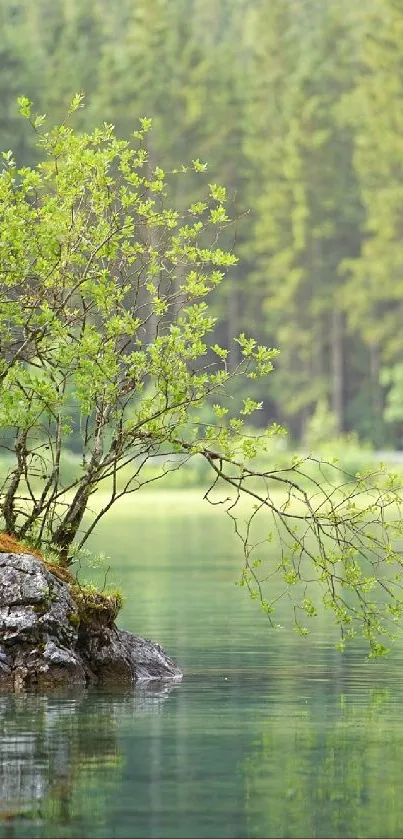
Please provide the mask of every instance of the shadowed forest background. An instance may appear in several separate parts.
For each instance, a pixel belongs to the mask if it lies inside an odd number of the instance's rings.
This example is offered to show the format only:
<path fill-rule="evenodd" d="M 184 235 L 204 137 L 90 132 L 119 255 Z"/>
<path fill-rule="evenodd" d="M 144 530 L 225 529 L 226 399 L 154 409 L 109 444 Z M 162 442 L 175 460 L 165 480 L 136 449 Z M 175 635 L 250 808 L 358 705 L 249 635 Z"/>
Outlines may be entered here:
<path fill-rule="evenodd" d="M 231 339 L 245 329 L 260 342 L 281 349 L 274 375 L 264 384 L 252 385 L 247 394 L 264 402 L 261 423 L 276 421 L 290 429 L 292 444 L 316 448 L 349 433 L 357 445 L 378 449 L 398 449 L 403 447 L 403 105 L 403 0 L 368 0 L 364 3 L 328 0 L 123 0 L 0 0 L 0 130 L 3 150 L 13 149 L 19 165 L 36 163 L 34 141 L 15 101 L 22 93 L 34 100 L 36 111 L 61 120 L 75 91 L 85 91 L 86 106 L 75 118 L 75 125 L 87 131 L 105 121 L 114 123 L 118 136 L 127 137 L 137 126 L 140 115 L 153 118 L 148 151 L 169 170 L 197 158 L 208 163 L 207 180 L 226 184 L 237 222 L 230 232 L 239 261 L 212 303 L 217 322 L 217 341 L 230 348 L 230 364 L 237 365 L 237 345 Z M 192 175 L 188 176 L 185 194 L 174 195 L 178 209 L 198 198 L 199 180 L 192 197 Z M 246 395 L 234 392 L 235 401 Z"/>

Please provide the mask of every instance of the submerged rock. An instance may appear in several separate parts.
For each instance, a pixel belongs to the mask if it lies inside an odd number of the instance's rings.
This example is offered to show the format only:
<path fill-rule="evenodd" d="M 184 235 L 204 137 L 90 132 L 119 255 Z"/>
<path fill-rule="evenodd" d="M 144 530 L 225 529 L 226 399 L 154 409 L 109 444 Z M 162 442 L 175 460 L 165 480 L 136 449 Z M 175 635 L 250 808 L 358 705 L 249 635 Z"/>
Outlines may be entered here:
<path fill-rule="evenodd" d="M 35 689 L 44 690 L 59 687 L 83 686 L 96 683 L 121 685 L 147 681 L 180 679 L 182 674 L 176 664 L 158 644 L 117 628 L 114 622 L 118 609 L 115 602 L 95 593 L 86 600 L 80 588 L 56 576 L 40 559 L 32 555 L 8 553 L 0 553 L 0 688 L 15 690 Z"/>

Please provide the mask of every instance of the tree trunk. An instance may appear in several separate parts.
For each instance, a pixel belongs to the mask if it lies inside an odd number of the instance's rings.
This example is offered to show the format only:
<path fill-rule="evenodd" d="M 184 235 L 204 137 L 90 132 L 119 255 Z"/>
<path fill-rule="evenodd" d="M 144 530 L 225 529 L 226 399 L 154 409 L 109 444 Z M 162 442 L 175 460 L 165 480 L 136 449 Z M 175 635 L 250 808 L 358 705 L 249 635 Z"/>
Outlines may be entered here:
<path fill-rule="evenodd" d="M 332 317 L 331 340 L 331 364 L 332 386 L 332 408 L 336 421 L 336 429 L 339 434 L 342 433 L 344 425 L 344 401 L 343 397 L 344 385 L 344 369 L 343 348 L 344 331 L 343 316 L 338 308 L 334 306 Z"/>
<path fill-rule="evenodd" d="M 379 348 L 378 344 L 370 344 L 370 358 L 371 396 L 372 410 L 376 432 L 376 440 L 374 441 L 377 446 L 381 445 L 382 428 L 383 420 L 383 414 L 382 393 L 380 385 L 380 365 Z"/>

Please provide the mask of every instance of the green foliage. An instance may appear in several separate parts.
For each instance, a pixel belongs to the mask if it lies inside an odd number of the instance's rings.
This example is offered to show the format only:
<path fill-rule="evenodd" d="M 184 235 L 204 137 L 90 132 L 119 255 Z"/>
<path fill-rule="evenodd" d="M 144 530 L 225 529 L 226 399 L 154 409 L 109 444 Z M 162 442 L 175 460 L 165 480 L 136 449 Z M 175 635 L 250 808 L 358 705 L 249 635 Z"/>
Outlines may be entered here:
<path fill-rule="evenodd" d="M 246 150 L 256 174 L 251 181 L 253 213 L 253 245 L 255 254 L 255 282 L 260 289 L 267 332 L 282 351 L 277 375 L 273 384 L 273 394 L 283 417 L 294 418 L 298 438 L 304 430 L 304 421 L 320 400 L 330 401 L 336 422 L 335 433 L 340 432 L 345 425 L 343 363 L 346 341 L 339 269 L 340 260 L 349 253 L 354 256 L 359 242 L 361 214 L 352 164 L 353 143 L 352 132 L 340 123 L 336 110 L 341 96 L 353 82 L 351 32 L 332 4 L 326 4 L 320 29 L 312 32 L 303 56 L 297 48 L 298 24 L 288 2 L 279 0 L 271 4 L 262 4 L 259 11 L 253 80 L 255 95 L 250 104 L 251 120 Z"/>
<path fill-rule="evenodd" d="M 348 277 L 347 289 L 348 298 L 354 305 L 348 305 L 349 320 L 352 326 L 359 329 L 368 345 L 377 348 L 381 358 L 388 362 L 399 360 L 402 348 L 399 326 L 402 295 L 401 274 L 401 222 L 403 191 L 403 166 L 402 117 L 400 105 L 403 82 L 403 74 L 400 59 L 401 40 L 403 29 L 403 10 L 401 4 L 383 0 L 379 0 L 368 17 L 359 45 L 360 72 L 352 91 L 344 97 L 343 119 L 353 125 L 355 134 L 354 164 L 359 183 L 361 199 L 365 209 L 364 230 L 365 235 L 359 257 L 344 264 Z"/>
<path fill-rule="evenodd" d="M 154 174 L 150 181 L 155 195 L 161 194 L 168 176 L 172 212 L 187 212 L 195 224 L 208 217 L 212 229 L 225 223 L 234 195 L 239 221 L 235 232 L 229 225 L 222 240 L 222 250 L 231 250 L 235 234 L 240 261 L 224 285 L 217 281 L 217 291 L 210 305 L 215 320 L 214 340 L 228 352 L 228 368 L 235 369 L 240 357 L 234 338 L 253 321 L 258 341 L 282 348 L 276 374 L 267 389 L 259 382 L 250 395 L 263 402 L 264 421 L 286 422 L 298 443 L 319 400 L 327 400 L 336 419 L 337 433 L 351 430 L 378 447 L 400 445 L 399 429 L 384 416 L 386 392 L 379 384 L 380 368 L 400 362 L 401 346 L 399 313 L 401 300 L 399 218 L 402 179 L 399 105 L 402 81 L 399 61 L 401 8 L 388 0 L 373 0 L 359 8 L 340 0 L 299 6 L 284 0 L 263 3 L 247 0 L 174 0 L 125 0 L 116 8 L 99 0 L 0 1 L 4 40 L 0 73 L 1 107 L 0 120 L 5 150 L 12 147 L 20 162 L 30 165 L 39 155 L 17 114 L 15 98 L 23 92 L 35 97 L 39 110 L 50 115 L 51 122 L 64 119 L 67 104 L 75 90 L 86 90 L 87 108 L 75 111 L 76 126 L 89 133 L 104 120 L 116 126 L 118 135 L 129 139 L 143 115 L 144 149 Z M 209 201 L 200 200 L 200 175 L 207 170 Z M 72 428 L 71 447 L 76 447 L 76 428 Z M 180 293 L 180 270 L 173 278 Z M 188 177 L 171 179 L 172 170 Z M 150 117 L 155 131 L 148 132 Z"/>
<path fill-rule="evenodd" d="M 85 586 L 77 585 L 71 587 L 71 593 L 77 605 L 77 612 L 70 615 L 70 622 L 76 625 L 84 624 L 94 627 L 109 626 L 113 626 L 123 603 L 122 593 L 118 590 L 107 594 L 103 593 L 95 586 L 89 584 Z"/>
<path fill-rule="evenodd" d="M 192 485 L 211 474 L 237 498 L 265 480 L 263 512 L 270 508 L 292 531 L 290 551 L 299 538 L 287 518 L 292 502 L 270 506 L 271 487 L 296 480 L 295 505 L 303 505 L 315 540 L 321 507 L 310 510 L 310 492 L 325 492 L 327 506 L 333 504 L 329 487 L 348 482 L 348 494 L 328 519 L 334 535 L 347 519 L 353 544 L 364 521 L 354 511 L 354 475 L 372 465 L 370 446 L 401 445 L 399 379 L 401 359 L 401 92 L 401 4 L 376 0 L 359 9 L 333 1 L 308 8 L 280 0 L 269 3 L 179 0 L 124 0 L 118 7 L 96 0 L 40 0 L 36 3 L 0 0 L 4 39 L 0 86 L 3 92 L 0 119 L 5 144 L 1 182 L 0 427 L 5 463 L 2 490 L 4 527 L 54 550 L 67 562 L 87 534 L 81 522 L 94 491 L 108 486 L 111 504 L 123 493 L 160 479 Z M 281 423 L 286 421 L 295 440 L 319 453 L 316 460 L 278 450 Z M 385 508 L 398 510 L 388 498 L 383 475 L 379 502 L 367 515 L 385 536 Z M 66 104 L 75 90 L 86 90 L 87 108 L 77 94 L 65 121 Z M 272 617 L 270 597 L 261 595 L 262 608 Z M 27 120 L 17 121 L 16 95 Z M 387 537 L 377 545 L 381 555 L 389 550 Z M 350 576 L 358 601 L 361 580 Z M 30 95 L 38 101 L 39 115 L 32 114 Z"/>
<path fill-rule="evenodd" d="M 403 418 L 403 363 L 398 363 L 390 367 L 385 367 L 381 372 L 380 380 L 382 385 L 388 388 L 387 399 L 384 416 L 387 423 L 401 422 Z"/>
<path fill-rule="evenodd" d="M 208 208 L 218 210 L 226 199 L 226 190 L 208 183 L 204 202 L 181 215 L 168 204 L 169 180 L 186 179 L 187 169 L 165 175 L 162 167 L 151 165 L 145 142 L 151 123 L 143 118 L 132 142 L 117 139 L 110 124 L 89 133 L 75 133 L 67 121 L 49 129 L 43 117 L 34 115 L 28 97 L 19 97 L 20 110 L 35 131 L 42 159 L 36 167 L 18 167 L 11 153 L 6 153 L 0 182 L 2 283 L 0 380 L 1 394 L 0 429 L 15 454 L 15 465 L 4 478 L 2 510 L 6 529 L 23 537 L 31 535 L 65 557 L 79 530 L 90 495 L 107 479 L 113 500 L 142 486 L 141 470 L 154 456 L 164 463 L 153 480 L 169 471 L 168 457 L 181 453 L 191 457 L 213 445 L 228 456 L 239 447 L 252 457 L 255 445 L 240 438 L 244 419 L 261 408 L 260 402 L 244 398 L 239 417 L 229 415 L 222 424 L 216 415 L 201 424 L 196 412 L 211 399 L 226 398 L 226 386 L 234 376 L 260 378 L 270 372 L 276 353 L 243 334 L 239 338 L 243 359 L 236 372 L 230 373 L 225 349 L 208 341 L 216 322 L 204 300 L 221 282 L 227 269 L 236 264 L 236 257 L 217 240 L 217 216 L 194 219 Z M 73 431 L 81 464 L 68 468 L 68 450 Z M 19 506 L 20 490 L 24 484 L 30 502 L 25 510 Z M 69 117 L 81 107 L 82 97 L 77 95 L 70 104 Z M 131 473 L 122 487 L 117 474 L 127 466 Z M 72 492 L 71 504 L 63 510 L 65 492 Z M 226 212 L 219 225 L 224 232 L 230 222 Z M 213 227 L 213 244 L 208 244 Z"/>
<path fill-rule="evenodd" d="M 276 604 L 264 590 L 273 572 L 284 579 L 284 595 L 292 599 L 296 630 L 306 636 L 305 619 L 315 617 L 316 607 L 306 588 L 314 579 L 341 630 L 341 646 L 359 632 L 368 644 L 371 656 L 381 656 L 402 614 L 400 586 L 402 564 L 398 545 L 403 533 L 402 520 L 387 513 L 401 509 L 398 478 L 381 471 L 346 475 L 335 465 L 297 455 L 285 466 L 263 464 L 281 430 L 276 423 L 255 434 L 245 424 L 263 405 L 247 394 L 237 412 L 231 409 L 229 384 L 238 377 L 244 382 L 266 379 L 279 352 L 243 332 L 236 338 L 240 361 L 234 370 L 229 369 L 227 349 L 210 340 L 216 323 L 206 300 L 237 260 L 217 236 L 217 219 L 204 211 L 226 199 L 226 192 L 208 183 L 200 206 L 181 213 L 168 204 L 170 178 L 187 178 L 188 168 L 169 173 L 150 161 L 145 141 L 151 124 L 143 118 L 131 141 L 118 139 L 111 124 L 91 132 L 75 133 L 67 120 L 53 128 L 33 113 L 29 99 L 20 97 L 20 110 L 35 131 L 42 158 L 36 167 L 18 167 L 11 153 L 6 153 L 0 181 L 0 227 L 1 283 L 0 430 L 14 455 L 0 490 L 5 531 L 44 547 L 64 566 L 73 563 L 98 521 L 118 499 L 181 468 L 194 457 L 203 458 L 213 477 L 204 497 L 211 503 L 224 505 L 243 546 L 244 566 L 240 580 L 273 625 Z M 80 620 L 111 624 L 120 608 L 120 597 L 82 588 L 74 590 Z M 260 552 L 262 541 L 252 534 L 262 516 L 269 541 L 272 526 L 280 533 L 281 552 L 276 568 L 267 570 Z M 78 424 L 81 445 L 79 468 L 69 473 L 64 466 L 73 427 Z M 108 485 L 107 499 L 88 526 L 83 522 L 93 494 Z M 330 416 L 322 404 L 315 424 L 323 430 Z M 82 106 L 82 96 L 76 96 L 69 110 L 69 118 Z M 219 225 L 226 234 L 227 213 Z M 245 515 L 243 498 L 253 506 Z M 148 468 L 155 460 L 158 466 L 154 475 Z M 378 571 L 381 560 L 391 572 Z M 285 493 L 279 501 L 274 487 Z"/>
<path fill-rule="evenodd" d="M 322 398 L 318 402 L 315 411 L 309 419 L 306 425 L 303 441 L 304 445 L 310 449 L 317 450 L 324 443 L 333 443 L 337 437 L 337 419 L 330 410 L 326 400 Z"/>

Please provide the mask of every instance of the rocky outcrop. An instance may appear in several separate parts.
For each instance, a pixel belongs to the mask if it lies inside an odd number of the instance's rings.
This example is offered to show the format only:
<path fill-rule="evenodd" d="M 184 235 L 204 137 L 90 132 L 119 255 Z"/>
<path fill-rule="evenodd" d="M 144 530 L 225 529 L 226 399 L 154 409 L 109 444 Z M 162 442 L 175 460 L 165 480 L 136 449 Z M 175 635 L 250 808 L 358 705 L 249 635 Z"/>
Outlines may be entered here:
<path fill-rule="evenodd" d="M 149 680 L 179 680 L 182 675 L 176 664 L 157 644 L 117 628 L 114 622 L 116 612 L 109 612 L 105 607 L 106 600 L 99 595 L 86 602 L 81 592 L 75 597 L 75 588 L 60 579 L 38 558 L 30 555 L 0 553 L 0 688 L 18 691 L 30 689 L 44 690 L 92 684 L 128 685 Z"/>

